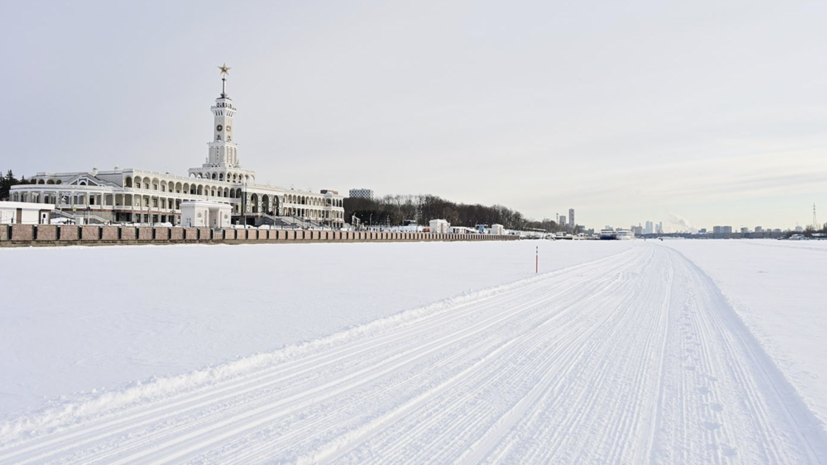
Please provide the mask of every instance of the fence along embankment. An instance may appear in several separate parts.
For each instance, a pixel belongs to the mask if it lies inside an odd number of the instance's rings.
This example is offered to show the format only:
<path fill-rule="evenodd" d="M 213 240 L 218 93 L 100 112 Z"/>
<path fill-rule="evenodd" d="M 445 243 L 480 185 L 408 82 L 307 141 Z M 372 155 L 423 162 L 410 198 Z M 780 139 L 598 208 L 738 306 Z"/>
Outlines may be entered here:
<path fill-rule="evenodd" d="M 402 232 L 299 230 L 251 229 L 220 229 L 171 227 L 75 225 L 33 225 L 15 224 L 13 225 L 0 225 L 0 247 L 92 245 L 125 245 L 199 243 L 210 244 L 290 243 L 327 242 L 413 242 L 436 241 L 498 241 L 519 240 L 517 236 L 476 234 L 451 234 Z"/>

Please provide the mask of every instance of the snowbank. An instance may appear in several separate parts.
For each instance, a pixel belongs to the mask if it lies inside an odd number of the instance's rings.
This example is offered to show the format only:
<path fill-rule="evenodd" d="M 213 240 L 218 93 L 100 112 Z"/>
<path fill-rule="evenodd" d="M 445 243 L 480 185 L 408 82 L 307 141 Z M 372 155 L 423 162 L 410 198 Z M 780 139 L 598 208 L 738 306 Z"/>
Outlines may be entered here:
<path fill-rule="evenodd" d="M 332 334 L 343 329 L 473 291 L 512 282 L 534 274 L 534 246 L 540 246 L 540 272 L 554 270 L 618 253 L 631 247 L 629 243 L 609 242 L 590 244 L 534 241 L 505 243 L 417 243 L 200 246 L 85 247 L 58 249 L 0 249 L 0 300 L 0 415 L 34 407 L 55 396 L 124 385 L 156 376 L 169 376 Z"/>

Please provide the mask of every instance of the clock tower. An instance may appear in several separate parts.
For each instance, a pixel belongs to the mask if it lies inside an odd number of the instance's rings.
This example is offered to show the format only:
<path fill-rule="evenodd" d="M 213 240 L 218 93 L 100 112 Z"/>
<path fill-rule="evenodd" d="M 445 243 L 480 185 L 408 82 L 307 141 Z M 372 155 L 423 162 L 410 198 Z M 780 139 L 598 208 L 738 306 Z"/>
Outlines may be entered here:
<path fill-rule="evenodd" d="M 227 93 L 226 85 L 229 68 L 225 65 L 219 67 L 222 80 L 222 90 L 211 109 L 213 116 L 212 139 L 208 144 L 208 155 L 206 161 L 201 168 L 194 168 L 189 170 L 190 174 L 199 177 L 236 183 L 247 183 L 255 174 L 247 170 L 242 169 L 238 159 L 237 146 L 234 140 L 234 118 L 237 110 Z"/>
<path fill-rule="evenodd" d="M 222 91 L 219 98 L 216 99 L 216 104 L 210 108 L 214 116 L 213 131 L 213 136 L 212 140 L 209 144 L 209 151 L 207 163 L 215 166 L 238 167 L 237 151 L 237 147 L 233 140 L 233 119 L 237 110 L 234 106 L 232 101 L 226 92 L 226 81 L 229 68 L 225 65 L 220 67 L 222 79 Z"/>

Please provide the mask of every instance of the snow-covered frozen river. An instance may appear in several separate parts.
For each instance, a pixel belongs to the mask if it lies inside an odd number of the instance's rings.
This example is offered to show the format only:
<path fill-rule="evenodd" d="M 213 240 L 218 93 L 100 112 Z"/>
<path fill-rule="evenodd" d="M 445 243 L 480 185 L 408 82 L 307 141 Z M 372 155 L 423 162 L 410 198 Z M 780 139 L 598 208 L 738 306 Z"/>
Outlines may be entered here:
<path fill-rule="evenodd" d="M 815 271 L 823 267 L 827 244 L 794 244 L 771 241 L 626 241 L 415 244 L 338 244 L 30 249 L 0 250 L 0 285 L 0 463 L 64 461 L 78 463 L 210 462 L 477 463 L 643 463 L 817 463 L 827 461 L 824 418 L 827 349 L 822 291 Z M 534 275 L 534 248 L 540 246 L 541 275 Z"/>

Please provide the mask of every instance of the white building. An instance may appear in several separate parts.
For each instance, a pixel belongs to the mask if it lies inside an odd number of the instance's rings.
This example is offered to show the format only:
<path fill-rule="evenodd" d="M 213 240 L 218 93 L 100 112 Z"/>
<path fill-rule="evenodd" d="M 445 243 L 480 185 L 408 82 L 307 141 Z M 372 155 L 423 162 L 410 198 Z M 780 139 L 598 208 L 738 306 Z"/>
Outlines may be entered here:
<path fill-rule="evenodd" d="M 231 206 L 225 203 L 202 201 L 186 201 L 181 204 L 181 225 L 187 227 L 199 227 L 222 228 L 231 226 Z"/>
<path fill-rule="evenodd" d="M 504 229 L 503 225 L 499 224 L 492 224 L 490 230 L 490 234 L 497 235 L 503 235 L 505 230 Z"/>
<path fill-rule="evenodd" d="M 449 233 L 450 227 L 450 223 L 443 219 L 434 219 L 430 221 L 430 227 L 429 229 L 431 233 L 436 233 L 445 234 Z"/>
<path fill-rule="evenodd" d="M 50 204 L 17 202 L 4 202 L 0 201 L 0 224 L 50 224 L 51 216 L 54 206 Z"/>
<path fill-rule="evenodd" d="M 182 202 L 191 201 L 207 201 L 227 204 L 231 209 L 232 223 L 258 224 L 324 225 L 339 226 L 344 223 L 343 198 L 333 191 L 328 190 L 317 193 L 256 184 L 256 173 L 242 166 L 233 136 L 234 118 L 238 112 L 226 91 L 226 77 L 222 77 L 222 93 L 211 108 L 213 120 L 207 157 L 201 167 L 190 168 L 188 177 L 134 168 L 106 170 L 93 169 L 89 171 L 60 173 L 40 172 L 31 178 L 35 184 L 12 186 L 9 199 L 17 202 L 50 204 L 55 207 L 57 215 L 74 216 L 82 210 L 89 217 L 101 221 L 142 223 L 159 222 L 181 223 Z M 229 69 L 224 67 L 222 75 Z"/>

